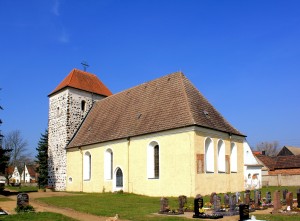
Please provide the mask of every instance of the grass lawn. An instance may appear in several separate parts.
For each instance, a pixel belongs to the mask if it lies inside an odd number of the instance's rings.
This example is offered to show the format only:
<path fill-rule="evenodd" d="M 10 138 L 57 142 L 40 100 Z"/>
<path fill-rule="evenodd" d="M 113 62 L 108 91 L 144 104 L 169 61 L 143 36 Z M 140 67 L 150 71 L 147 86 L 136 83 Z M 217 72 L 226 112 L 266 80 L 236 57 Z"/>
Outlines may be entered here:
<path fill-rule="evenodd" d="M 161 216 L 152 215 L 160 210 L 160 197 L 150 197 L 132 194 L 122 193 L 124 194 L 110 193 L 88 193 L 82 195 L 58 197 L 46 198 L 40 198 L 39 200 L 46 203 L 61 207 L 67 207 L 83 212 L 101 216 L 113 216 L 117 213 L 121 218 L 136 221 L 156 220 L 160 221 L 167 220 L 190 220 L 181 217 Z M 271 220 L 287 220 L 289 221 L 300 220 L 300 216 L 291 216 L 269 215 L 257 215 L 260 219 Z M 280 190 L 287 189 L 293 192 L 295 197 L 297 187 L 270 187 L 261 189 L 263 197 L 268 190 L 272 193 L 276 190 Z M 168 197 L 169 201 L 169 206 L 174 209 L 178 208 L 178 197 Z M 188 198 L 188 204 L 193 204 L 193 198 Z M 204 196 L 204 202 L 209 201 L 209 196 Z"/>
<path fill-rule="evenodd" d="M 56 221 L 74 221 L 76 220 L 62 215 L 60 214 L 54 213 L 44 212 L 42 213 L 25 213 L 21 214 L 11 215 L 0 216 L 0 220 L 7 221 L 21 221 L 19 220 L 26 221 L 43 221 L 47 220 Z"/>
<path fill-rule="evenodd" d="M 9 186 L 5 186 L 5 189 L 18 192 L 36 192 L 38 191 L 38 187 L 32 186 L 23 186 L 23 185 L 20 187 L 15 187 Z"/>

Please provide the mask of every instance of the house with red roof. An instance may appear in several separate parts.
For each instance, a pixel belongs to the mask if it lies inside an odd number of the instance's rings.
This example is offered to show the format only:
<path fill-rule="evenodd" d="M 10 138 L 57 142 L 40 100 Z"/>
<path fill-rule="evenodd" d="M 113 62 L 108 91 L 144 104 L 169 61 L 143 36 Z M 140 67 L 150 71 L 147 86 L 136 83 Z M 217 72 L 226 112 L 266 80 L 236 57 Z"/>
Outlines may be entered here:
<path fill-rule="evenodd" d="M 23 167 L 23 170 L 21 174 L 21 182 L 26 183 L 33 183 L 37 182 L 37 174 L 35 170 L 35 166 L 33 165 L 25 165 L 25 170 Z"/>
<path fill-rule="evenodd" d="M 262 182 L 264 186 L 270 185 L 273 186 L 295 186 L 299 185 L 300 175 L 300 155 L 296 155 L 279 156 L 273 157 L 267 156 L 263 154 L 259 154 L 261 155 L 256 155 L 256 157 L 261 164 L 263 165 L 262 172 Z"/>
<path fill-rule="evenodd" d="M 93 74 L 75 69 L 49 94 L 49 139 L 48 143 L 49 167 L 49 185 L 56 190 L 78 191 L 87 192 L 121 191 L 152 196 L 176 196 L 180 195 L 193 196 L 197 194 L 209 194 L 213 192 L 234 192 L 244 190 L 244 142 L 246 136 L 230 124 L 208 101 L 188 79 L 182 72 L 172 73 L 114 94 Z"/>

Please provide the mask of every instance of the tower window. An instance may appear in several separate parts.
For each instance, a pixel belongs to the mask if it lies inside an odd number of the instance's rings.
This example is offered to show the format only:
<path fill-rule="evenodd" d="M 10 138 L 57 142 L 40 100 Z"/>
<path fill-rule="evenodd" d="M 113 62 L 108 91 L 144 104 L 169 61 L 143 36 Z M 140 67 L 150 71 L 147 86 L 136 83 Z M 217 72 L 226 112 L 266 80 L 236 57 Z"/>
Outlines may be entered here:
<path fill-rule="evenodd" d="M 86 107 L 86 101 L 82 100 L 81 103 L 81 110 L 84 111 L 85 111 Z"/>

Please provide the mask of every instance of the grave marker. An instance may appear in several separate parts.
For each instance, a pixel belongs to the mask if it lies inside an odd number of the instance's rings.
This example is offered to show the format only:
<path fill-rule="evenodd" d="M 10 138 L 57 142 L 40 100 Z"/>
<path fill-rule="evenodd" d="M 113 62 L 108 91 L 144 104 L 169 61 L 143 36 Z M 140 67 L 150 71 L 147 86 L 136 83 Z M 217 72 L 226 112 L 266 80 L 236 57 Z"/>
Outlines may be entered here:
<path fill-rule="evenodd" d="M 17 206 L 22 207 L 29 205 L 29 195 L 25 193 L 19 193 L 17 196 Z"/>
<path fill-rule="evenodd" d="M 273 213 L 279 212 L 277 211 L 280 210 L 282 207 L 280 200 L 280 192 L 281 191 L 277 190 L 274 192 L 274 208 L 272 212 Z"/>
<path fill-rule="evenodd" d="M 239 209 L 240 221 L 249 220 L 250 216 L 249 218 L 249 205 L 244 204 L 240 204 L 239 207 Z"/>
<path fill-rule="evenodd" d="M 203 207 L 203 198 L 199 193 L 194 200 L 194 213 L 193 218 L 199 218 L 200 213 L 199 209 L 202 209 Z"/>
<path fill-rule="evenodd" d="M 300 189 L 297 189 L 297 208 L 300 208 Z"/>

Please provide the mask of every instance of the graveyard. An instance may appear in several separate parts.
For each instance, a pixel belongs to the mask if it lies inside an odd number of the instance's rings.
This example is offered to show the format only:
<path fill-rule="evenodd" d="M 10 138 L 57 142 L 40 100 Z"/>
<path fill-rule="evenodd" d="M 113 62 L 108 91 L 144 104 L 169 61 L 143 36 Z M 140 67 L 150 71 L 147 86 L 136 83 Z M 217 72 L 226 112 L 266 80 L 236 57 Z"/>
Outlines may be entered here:
<path fill-rule="evenodd" d="M 5 206 L 8 202 L 0 202 L 0 207 L 9 214 L 13 214 L 13 210 L 18 205 L 33 205 L 37 212 L 40 212 L 37 202 L 46 203 L 51 207 L 56 208 L 62 215 L 65 207 L 76 211 L 78 219 L 78 213 L 89 214 L 100 217 L 107 217 L 115 215 L 117 212 L 120 216 L 120 220 L 134 220 L 138 221 L 153 220 L 206 220 L 215 219 L 227 221 L 246 220 L 254 215 L 257 220 L 300 220 L 299 195 L 299 187 L 272 187 L 261 189 L 235 193 L 227 193 L 223 194 L 215 193 L 205 196 L 198 195 L 194 198 L 181 195 L 177 197 L 150 197 L 139 195 L 123 193 L 101 193 L 95 194 L 89 193 L 75 193 L 77 194 L 58 192 L 41 192 L 29 193 L 29 198 L 25 195 L 15 195 L 8 197 L 15 201 L 8 201 L 12 206 L 12 210 L 8 212 Z M 9 220 L 2 217 L 12 217 L 8 219 L 10 220 L 20 215 L 1 215 L 0 220 Z"/>

